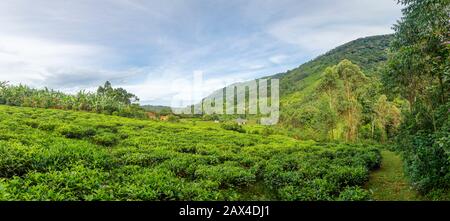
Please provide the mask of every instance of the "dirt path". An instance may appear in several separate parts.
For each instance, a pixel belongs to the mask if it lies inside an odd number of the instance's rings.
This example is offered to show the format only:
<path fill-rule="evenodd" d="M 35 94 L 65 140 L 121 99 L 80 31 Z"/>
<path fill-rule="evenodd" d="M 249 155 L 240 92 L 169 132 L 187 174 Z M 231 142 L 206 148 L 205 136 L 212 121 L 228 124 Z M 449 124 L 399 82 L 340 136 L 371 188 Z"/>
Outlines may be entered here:
<path fill-rule="evenodd" d="M 420 200 L 420 196 L 411 188 L 406 179 L 403 172 L 403 163 L 399 155 L 393 152 L 389 151 L 382 151 L 382 158 L 383 156 L 381 167 L 377 170 L 371 173 L 369 181 L 365 188 L 372 191 L 374 200 L 385 201 L 409 201 Z"/>

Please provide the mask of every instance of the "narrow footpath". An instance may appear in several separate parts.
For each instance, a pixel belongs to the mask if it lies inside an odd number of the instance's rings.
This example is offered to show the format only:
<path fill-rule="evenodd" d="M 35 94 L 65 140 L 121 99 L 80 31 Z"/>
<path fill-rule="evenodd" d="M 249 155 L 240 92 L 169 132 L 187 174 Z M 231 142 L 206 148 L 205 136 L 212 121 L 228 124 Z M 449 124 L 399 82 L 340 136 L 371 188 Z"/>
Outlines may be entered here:
<path fill-rule="evenodd" d="M 403 172 L 403 163 L 401 157 L 397 154 L 393 152 L 389 151 L 383 150 L 381 154 L 382 154 L 382 160 L 381 167 L 377 170 L 373 171 L 370 176 L 369 181 L 365 187 L 373 193 L 373 199 L 379 201 L 412 201 L 421 200 L 420 195 L 416 191 L 412 189 L 408 183 L 406 178 Z"/>

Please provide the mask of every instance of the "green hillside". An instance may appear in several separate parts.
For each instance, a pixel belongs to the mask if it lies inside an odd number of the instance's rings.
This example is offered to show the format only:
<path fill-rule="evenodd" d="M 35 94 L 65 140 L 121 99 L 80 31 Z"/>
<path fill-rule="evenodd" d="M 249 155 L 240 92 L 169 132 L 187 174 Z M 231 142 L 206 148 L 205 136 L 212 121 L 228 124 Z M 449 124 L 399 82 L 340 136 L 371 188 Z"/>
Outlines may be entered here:
<path fill-rule="evenodd" d="M 290 71 L 272 76 L 271 78 L 280 78 L 280 90 L 283 109 L 295 108 L 295 106 L 304 103 L 306 99 L 312 99 L 314 91 L 320 80 L 325 69 L 334 65 L 336 65 L 343 60 L 346 59 L 359 66 L 366 75 L 380 75 L 379 70 L 386 61 L 387 59 L 387 50 L 392 39 L 392 35 L 383 35 L 381 36 L 376 36 L 359 39 L 348 43 L 334 49 L 325 54 Z"/>
<path fill-rule="evenodd" d="M 360 116 L 358 129 L 357 133 L 362 135 L 364 125 L 374 124 L 374 114 L 378 100 L 381 99 L 381 84 L 379 80 L 383 66 L 387 60 L 387 50 L 392 39 L 392 35 L 385 35 L 359 39 L 343 45 L 291 71 L 273 76 L 281 79 L 281 93 L 281 122 L 286 127 L 298 130 L 294 134 L 300 138 L 317 139 L 342 139 L 348 125 L 342 120 L 347 111 L 345 105 L 353 99 L 355 99 L 355 105 L 360 106 L 357 111 Z M 345 60 L 349 61 L 350 69 L 361 69 L 357 71 L 366 79 L 359 85 L 354 82 L 354 86 L 360 91 L 355 90 L 353 98 L 343 96 L 343 87 L 337 88 L 332 92 L 336 94 L 337 104 L 332 108 L 328 108 L 326 103 L 329 95 L 320 90 L 319 86 L 322 82 L 327 68 L 336 66 Z M 366 135 L 361 137 L 357 135 L 357 138 L 366 139 L 381 139 L 380 137 L 376 138 L 373 131 L 369 136 Z M 341 76 L 337 83 L 344 84 L 346 79 Z M 383 134 L 388 132 L 381 131 L 379 136 L 389 136 Z M 337 118 L 332 122 L 325 122 L 331 118 Z M 401 108 L 401 104 L 396 104 L 397 108 Z"/>
<path fill-rule="evenodd" d="M 345 44 L 334 49 L 292 70 L 272 76 L 270 78 L 279 78 L 281 81 L 281 95 L 287 95 L 293 93 L 299 93 L 314 80 L 304 79 L 309 77 L 315 79 L 316 75 L 321 74 L 326 68 L 337 64 L 342 60 L 346 59 L 361 67 L 364 72 L 369 75 L 377 74 L 381 64 L 387 60 L 387 55 L 386 51 L 389 47 L 390 43 L 393 39 L 393 35 L 383 35 L 379 36 L 375 36 L 358 39 Z"/>
<path fill-rule="evenodd" d="M 353 111 L 359 118 L 356 124 L 355 135 L 350 140 L 354 141 L 358 139 L 383 140 L 393 131 L 386 131 L 385 125 L 376 125 L 375 109 L 384 102 L 390 107 L 395 104 L 382 100 L 380 76 L 382 68 L 387 60 L 387 50 L 393 38 L 391 34 L 358 39 L 336 48 L 294 69 L 287 72 L 263 78 L 271 78 L 280 79 L 280 104 L 281 122 L 279 130 L 284 131 L 292 136 L 303 139 L 326 140 L 349 140 L 344 137 L 349 127 L 348 123 L 343 120 L 349 111 Z M 322 82 L 327 68 L 331 68 L 345 63 L 345 69 L 351 72 L 353 68 L 357 73 L 350 74 L 355 76 L 359 74 L 364 81 L 359 84 L 355 82 L 347 82 L 359 89 L 353 91 L 352 97 L 344 96 L 343 92 L 346 79 L 341 73 L 340 79 L 336 79 L 337 84 L 343 84 L 334 89 L 333 93 L 337 95 L 336 99 L 344 102 L 338 102 L 332 107 L 328 107 L 329 99 L 324 92 L 319 90 L 319 86 Z M 346 103 L 353 102 L 354 98 L 356 108 L 350 109 L 345 107 Z M 390 116 L 397 122 L 399 113 L 395 110 Z M 247 85 L 247 82 L 233 84 L 228 87 Z M 245 117 L 252 119 L 257 119 L 262 116 L 246 115 Z M 403 104 L 397 101 L 394 108 L 401 109 Z M 215 97 L 220 90 L 207 97 L 208 98 Z M 326 122 L 331 118 L 337 118 L 332 122 Z M 231 118 L 222 117 L 222 120 L 230 120 Z"/>

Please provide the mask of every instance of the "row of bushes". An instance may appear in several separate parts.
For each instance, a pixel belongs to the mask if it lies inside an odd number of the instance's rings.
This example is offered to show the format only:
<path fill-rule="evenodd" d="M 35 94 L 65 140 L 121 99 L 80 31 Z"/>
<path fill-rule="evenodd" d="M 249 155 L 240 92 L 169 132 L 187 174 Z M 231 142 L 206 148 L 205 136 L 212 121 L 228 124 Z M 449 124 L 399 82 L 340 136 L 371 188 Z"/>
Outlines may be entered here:
<path fill-rule="evenodd" d="M 364 146 L 344 144 L 323 144 L 310 141 L 299 141 L 280 135 L 266 136 L 254 133 L 230 132 L 219 127 L 208 127 L 140 120 L 78 112 L 0 106 L 0 200 L 247 200 L 249 196 L 260 195 L 261 199 L 280 200 L 363 200 L 368 199 L 368 192 L 360 188 L 368 178 L 369 170 L 379 165 L 380 157 L 377 149 Z M 267 191 L 253 194 L 252 187 L 260 185 Z"/>

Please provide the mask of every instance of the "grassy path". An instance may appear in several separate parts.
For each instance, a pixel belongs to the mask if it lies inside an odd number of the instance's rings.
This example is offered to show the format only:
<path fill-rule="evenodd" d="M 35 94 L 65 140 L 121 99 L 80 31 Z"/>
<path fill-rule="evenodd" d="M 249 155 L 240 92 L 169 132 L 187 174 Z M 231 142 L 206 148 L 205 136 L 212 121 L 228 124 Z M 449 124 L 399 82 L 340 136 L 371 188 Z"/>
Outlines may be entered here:
<path fill-rule="evenodd" d="M 382 158 L 383 156 L 381 167 L 377 170 L 371 173 L 369 181 L 366 185 L 366 189 L 372 190 L 373 194 L 373 199 L 381 201 L 408 201 L 421 200 L 419 195 L 410 187 L 404 175 L 403 170 L 403 163 L 399 155 L 393 152 L 382 150 Z"/>

